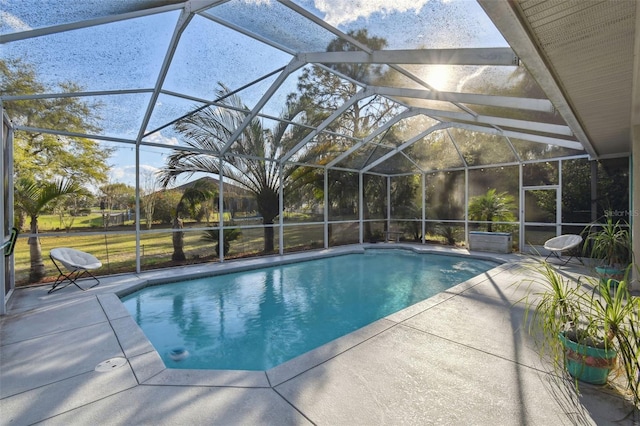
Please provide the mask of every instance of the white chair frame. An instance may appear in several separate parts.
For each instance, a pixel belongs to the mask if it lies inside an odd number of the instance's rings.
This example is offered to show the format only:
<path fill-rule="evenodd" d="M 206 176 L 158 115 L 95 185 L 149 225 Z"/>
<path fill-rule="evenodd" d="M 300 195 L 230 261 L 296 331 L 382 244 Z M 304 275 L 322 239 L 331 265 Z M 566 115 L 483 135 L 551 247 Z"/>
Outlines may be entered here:
<path fill-rule="evenodd" d="M 544 248 L 550 252 L 544 260 L 548 260 L 550 256 L 554 256 L 562 262 L 562 252 L 570 250 L 580 245 L 583 240 L 580 235 L 570 234 L 565 234 L 550 239 L 545 242 Z M 574 257 L 578 259 L 581 264 L 583 260 L 571 253 L 569 258 L 564 261 L 561 265 L 565 265 Z"/>
<path fill-rule="evenodd" d="M 99 279 L 94 276 L 90 271 L 101 267 L 102 263 L 94 256 L 88 253 L 78 250 L 70 248 L 55 248 L 50 251 L 49 256 L 59 272 L 59 275 L 54 283 L 48 293 L 64 288 L 71 284 L 75 285 L 80 289 L 84 291 L 100 284 Z M 77 280 L 86 275 L 96 280 L 95 284 L 85 289 L 78 284 Z M 65 273 L 61 267 L 61 264 L 68 272 Z"/>

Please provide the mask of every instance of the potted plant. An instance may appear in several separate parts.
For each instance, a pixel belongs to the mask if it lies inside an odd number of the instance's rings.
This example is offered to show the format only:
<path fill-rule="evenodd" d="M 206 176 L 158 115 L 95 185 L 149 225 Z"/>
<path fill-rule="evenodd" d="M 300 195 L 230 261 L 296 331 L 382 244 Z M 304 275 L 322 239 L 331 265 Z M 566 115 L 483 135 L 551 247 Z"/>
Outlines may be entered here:
<path fill-rule="evenodd" d="M 588 226 L 583 233 L 585 234 L 584 241 L 583 252 L 590 257 L 599 260 L 600 264 L 596 265 L 596 271 L 604 282 L 610 279 L 615 280 L 613 284 L 623 278 L 626 269 L 632 260 L 631 239 L 627 224 L 622 221 L 613 222 L 612 218 L 608 217 L 606 222 L 602 224 L 593 224 Z"/>
<path fill-rule="evenodd" d="M 474 250 L 487 251 L 503 253 L 510 253 L 512 248 L 512 237 L 510 232 L 494 232 L 493 225 L 493 221 L 514 221 L 515 217 L 512 212 L 516 207 L 513 197 L 506 192 L 498 192 L 493 188 L 488 190 L 485 194 L 471 198 L 469 202 L 468 213 L 470 219 L 474 221 L 481 221 L 486 222 L 486 231 L 473 231 L 469 232 L 469 249 Z"/>
<path fill-rule="evenodd" d="M 574 280 L 564 277 L 547 262 L 543 262 L 539 272 L 542 279 L 534 281 L 543 287 L 534 291 L 535 301 L 529 302 L 530 292 L 526 297 L 525 321 L 528 325 L 529 331 L 536 339 L 541 355 L 551 356 L 554 367 L 566 369 L 570 375 L 580 381 L 596 384 L 606 384 L 613 369 L 622 373 L 636 406 L 640 406 L 640 298 L 630 296 L 628 284 L 629 266 L 624 277 L 618 282 L 598 280 L 589 278 Z"/>
<path fill-rule="evenodd" d="M 468 212 L 470 220 L 479 221 L 486 221 L 486 232 L 493 232 L 493 221 L 514 221 L 515 217 L 512 212 L 516 207 L 513 197 L 506 192 L 502 192 L 498 193 L 495 188 L 488 190 L 485 194 L 474 197 L 469 201 L 469 207 Z"/>

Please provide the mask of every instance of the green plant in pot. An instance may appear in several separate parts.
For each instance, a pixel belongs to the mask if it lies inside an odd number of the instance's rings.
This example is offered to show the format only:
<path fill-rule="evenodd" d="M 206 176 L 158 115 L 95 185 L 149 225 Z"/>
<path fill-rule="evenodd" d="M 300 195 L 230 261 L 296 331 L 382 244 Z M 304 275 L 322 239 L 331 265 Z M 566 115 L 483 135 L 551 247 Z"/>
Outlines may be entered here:
<path fill-rule="evenodd" d="M 498 192 L 493 187 L 484 194 L 471 198 L 468 209 L 469 219 L 476 221 L 486 221 L 486 232 L 493 232 L 493 221 L 515 221 L 515 217 L 512 211 L 516 209 L 514 198 L 506 192 Z"/>
<path fill-rule="evenodd" d="M 625 270 L 630 264 L 632 260 L 631 238 L 627 224 L 623 221 L 618 221 L 614 222 L 612 218 L 608 217 L 605 223 L 589 225 L 583 232 L 584 236 L 584 243 L 583 250 L 584 254 L 591 258 L 600 260 L 600 264 L 596 265 L 596 271 L 604 282 L 610 279 L 618 281 L 623 278 Z"/>
<path fill-rule="evenodd" d="M 573 280 L 563 276 L 547 262 L 543 262 L 538 272 L 541 278 L 533 281 L 539 285 L 526 296 L 525 322 L 536 341 L 541 355 L 551 357 L 555 368 L 563 368 L 577 380 L 594 384 L 604 384 L 614 375 L 610 373 L 615 370 L 624 380 L 636 406 L 640 407 L 639 381 L 640 367 L 640 298 L 630 296 L 628 285 L 629 267 L 620 282 L 598 280 L 589 277 Z"/>

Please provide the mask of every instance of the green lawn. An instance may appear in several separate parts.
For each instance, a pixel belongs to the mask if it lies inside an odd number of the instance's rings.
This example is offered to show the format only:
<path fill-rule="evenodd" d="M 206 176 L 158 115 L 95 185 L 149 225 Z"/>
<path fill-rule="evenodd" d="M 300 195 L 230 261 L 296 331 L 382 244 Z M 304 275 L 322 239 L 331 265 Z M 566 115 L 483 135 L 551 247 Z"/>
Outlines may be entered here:
<path fill-rule="evenodd" d="M 65 216 L 62 221 L 58 215 L 41 215 L 38 219 L 39 232 L 47 232 L 65 230 L 67 226 L 71 226 L 71 229 L 76 230 L 87 230 L 93 228 L 99 228 L 103 227 L 102 216 L 100 213 L 92 213 L 86 216 L 79 216 L 73 217 L 69 216 Z"/>
<path fill-rule="evenodd" d="M 47 272 L 44 282 L 53 280 L 58 274 L 48 254 L 51 249 L 57 247 L 70 247 L 91 253 L 100 259 L 104 266 L 96 272 L 100 275 L 135 271 L 136 259 L 136 248 L 135 235 L 119 233 L 115 230 L 104 233 L 99 228 L 94 235 L 78 235 L 71 232 L 60 232 L 53 236 L 40 237 L 43 258 Z M 173 252 L 172 235 L 169 229 L 167 232 L 141 234 L 141 269 L 152 269 L 175 266 L 177 263 L 170 261 Z M 321 225 L 302 225 L 285 227 L 285 250 L 290 251 L 301 250 L 316 247 L 322 247 L 323 230 Z M 184 234 L 184 250 L 187 260 L 178 264 L 184 264 L 219 261 L 213 243 L 201 241 L 202 231 L 190 231 L 185 227 Z M 264 246 L 264 232 L 262 228 L 241 229 L 242 234 L 238 240 L 232 242 L 227 258 L 254 256 L 262 254 Z M 16 285 L 28 284 L 30 261 L 29 245 L 26 236 L 18 239 L 15 250 Z M 278 251 L 278 234 L 276 229 L 275 234 L 275 250 Z M 117 229 L 128 230 L 133 230 L 133 226 L 125 226 Z M 91 223 L 90 217 L 85 223 Z M 205 227 L 204 223 L 197 226 Z"/>
<path fill-rule="evenodd" d="M 103 218 L 102 213 L 93 211 L 91 214 L 84 216 L 76 216 L 74 217 L 66 215 L 61 219 L 59 215 L 53 214 L 47 214 L 39 216 L 38 221 L 39 232 L 49 232 L 64 231 L 68 228 L 72 231 L 100 230 L 104 228 L 105 224 Z M 131 230 L 134 230 L 135 218 L 132 214 L 132 219 L 124 221 L 123 225 L 130 227 Z M 210 220 L 217 223 L 219 218 L 218 213 L 213 213 Z M 225 212 L 225 221 L 231 221 L 231 216 Z M 125 213 L 124 209 L 123 211 L 110 211 L 111 214 Z M 143 227 L 145 226 L 144 217 L 141 222 Z M 184 222 L 193 224 L 193 221 L 188 220 Z M 154 227 L 161 226 L 156 221 Z M 25 226 L 30 225 L 26 222 Z"/>
<path fill-rule="evenodd" d="M 99 213 L 77 218 L 73 224 L 72 232 L 56 231 L 59 226 L 59 218 L 54 215 L 40 217 L 40 231 L 56 234 L 51 236 L 40 237 L 47 276 L 43 281 L 52 281 L 58 275 L 52 262 L 48 256 L 50 249 L 57 247 L 71 247 L 91 253 L 100 259 L 104 266 L 95 273 L 103 275 L 136 271 L 136 250 L 135 233 L 123 234 L 135 230 L 133 222 L 128 222 L 123 226 L 111 228 L 105 233 L 102 224 L 102 218 Z M 142 270 L 154 269 L 192 263 L 215 262 L 219 260 L 215 252 L 215 245 L 209 242 L 201 241 L 202 231 L 189 231 L 190 226 L 206 227 L 206 224 L 187 222 L 184 231 L 184 250 L 187 260 L 179 263 L 170 261 L 173 251 L 171 230 L 166 227 L 168 232 L 152 233 L 142 233 L 140 245 L 141 265 Z M 289 252 L 323 247 L 324 225 L 297 224 L 284 227 L 284 251 Z M 238 240 L 232 242 L 227 258 L 246 257 L 262 255 L 264 247 L 264 232 L 262 227 L 241 229 L 242 233 Z M 20 237 L 15 248 L 16 285 L 27 285 L 30 266 L 29 246 L 25 237 Z M 331 224 L 330 239 L 330 246 L 358 243 L 358 226 L 356 221 L 347 223 Z M 279 250 L 278 232 L 276 227 L 274 241 L 276 254 Z M 74 231 L 96 231 L 90 235 L 77 235 Z M 442 237 L 429 235 L 431 241 Z M 154 225 L 154 229 L 162 229 L 160 225 Z"/>

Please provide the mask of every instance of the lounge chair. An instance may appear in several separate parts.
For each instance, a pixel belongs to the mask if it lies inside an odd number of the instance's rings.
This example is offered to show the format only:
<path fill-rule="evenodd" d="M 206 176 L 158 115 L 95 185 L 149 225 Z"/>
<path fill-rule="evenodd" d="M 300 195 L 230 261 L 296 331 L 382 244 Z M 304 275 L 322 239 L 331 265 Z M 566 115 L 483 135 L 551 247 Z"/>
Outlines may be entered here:
<path fill-rule="evenodd" d="M 562 252 L 568 252 L 582 243 L 582 237 L 574 234 L 565 234 L 550 239 L 545 242 L 544 248 L 550 252 L 545 259 L 546 260 L 552 255 L 556 257 L 562 262 Z M 569 258 L 562 263 L 562 265 L 566 265 L 574 256 L 572 253 Z M 582 261 L 579 257 L 578 259 L 582 264 Z"/>
<path fill-rule="evenodd" d="M 102 264 L 96 257 L 88 253 L 78 250 L 70 248 L 55 248 L 50 251 L 50 258 L 60 273 L 49 292 L 48 293 L 64 288 L 72 283 L 82 290 L 85 291 L 76 281 L 84 275 L 90 275 L 97 283 L 86 289 L 96 287 L 100 282 L 90 271 L 100 268 Z M 68 272 L 63 272 L 62 265 Z M 60 286 L 63 282 L 64 285 Z"/>

